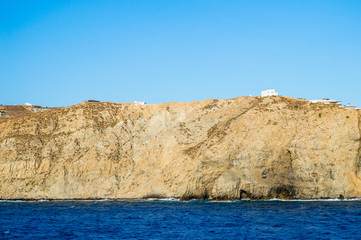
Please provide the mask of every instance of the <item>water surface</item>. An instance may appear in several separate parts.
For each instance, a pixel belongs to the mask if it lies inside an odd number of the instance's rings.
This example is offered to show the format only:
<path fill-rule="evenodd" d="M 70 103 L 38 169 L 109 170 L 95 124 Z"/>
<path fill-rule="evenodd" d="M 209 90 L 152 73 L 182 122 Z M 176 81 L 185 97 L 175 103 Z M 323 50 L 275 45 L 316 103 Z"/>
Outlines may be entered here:
<path fill-rule="evenodd" d="M 142 239 L 168 239 L 172 238 L 185 239 L 323 239 L 361 239 L 361 201 L 297 201 L 293 202 L 275 201 L 247 201 L 225 202 L 192 201 L 188 202 L 168 201 L 61 201 L 39 202 L 4 202 L 0 203 L 0 239 L 129 239 L 133 238 Z"/>

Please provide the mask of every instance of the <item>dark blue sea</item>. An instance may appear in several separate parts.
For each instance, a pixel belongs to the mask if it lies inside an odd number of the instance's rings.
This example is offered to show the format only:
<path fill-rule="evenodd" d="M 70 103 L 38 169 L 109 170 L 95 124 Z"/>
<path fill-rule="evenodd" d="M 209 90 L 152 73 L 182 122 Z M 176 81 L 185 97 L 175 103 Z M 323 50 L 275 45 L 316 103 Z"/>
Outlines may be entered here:
<path fill-rule="evenodd" d="M 225 202 L 191 201 L 187 202 L 169 201 L 145 201 L 54 201 L 32 202 L 0 202 L 0 239 L 174 239 L 315 239 L 361 239 L 361 201 L 247 201 Z"/>

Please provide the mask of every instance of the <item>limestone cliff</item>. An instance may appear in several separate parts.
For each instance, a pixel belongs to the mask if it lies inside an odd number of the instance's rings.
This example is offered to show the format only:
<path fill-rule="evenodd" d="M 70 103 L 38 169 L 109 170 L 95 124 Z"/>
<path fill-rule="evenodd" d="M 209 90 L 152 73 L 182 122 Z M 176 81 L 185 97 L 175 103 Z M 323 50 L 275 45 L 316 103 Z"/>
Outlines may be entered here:
<path fill-rule="evenodd" d="M 123 103 L 84 103 L 64 108 L 60 108 L 9 120 L 0 124 L 0 199 L 62 199 L 171 197 L 185 199 L 195 198 L 230 199 L 260 199 L 281 198 L 285 199 L 344 198 L 361 197 L 360 118 L 358 111 L 341 109 L 336 106 L 318 104 L 310 105 L 308 101 L 284 97 L 270 97 L 264 98 L 240 97 L 235 99 L 221 100 L 207 100 L 200 102 L 142 105 Z"/>

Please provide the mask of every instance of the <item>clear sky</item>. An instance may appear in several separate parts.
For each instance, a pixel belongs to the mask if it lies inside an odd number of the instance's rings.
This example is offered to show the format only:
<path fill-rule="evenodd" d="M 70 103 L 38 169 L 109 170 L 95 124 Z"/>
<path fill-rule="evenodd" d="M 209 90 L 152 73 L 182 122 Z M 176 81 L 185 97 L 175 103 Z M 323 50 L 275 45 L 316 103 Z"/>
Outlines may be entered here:
<path fill-rule="evenodd" d="M 330 98 L 361 106 L 361 0 L 355 0 L 294 0 L 266 0 L 262 1 L 222 0 L 173 0 L 116 0 L 98 1 L 0 0 L 0 104 L 22 104 L 26 102 L 44 106 L 68 106 L 89 99 L 118 102 L 145 101 L 149 103 L 161 103 L 175 101 L 193 101 L 211 98 L 230 98 L 240 96 L 259 95 L 261 90 L 274 88 L 282 95 L 309 99 Z"/>

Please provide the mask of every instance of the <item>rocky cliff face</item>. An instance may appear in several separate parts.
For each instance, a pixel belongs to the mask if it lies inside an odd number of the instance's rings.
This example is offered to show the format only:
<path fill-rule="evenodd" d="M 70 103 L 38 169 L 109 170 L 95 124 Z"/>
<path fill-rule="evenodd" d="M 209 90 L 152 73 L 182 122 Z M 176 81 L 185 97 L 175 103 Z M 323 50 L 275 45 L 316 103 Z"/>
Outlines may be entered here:
<path fill-rule="evenodd" d="M 360 120 L 359 112 L 326 105 L 310 105 L 308 101 L 284 97 L 255 98 L 251 97 L 240 97 L 235 99 L 221 100 L 208 100 L 200 102 L 145 105 L 109 103 L 83 103 L 73 106 L 30 115 L 0 124 L 0 199 L 61 199 L 174 197 L 184 199 L 196 198 L 231 199 L 260 199 L 281 198 L 285 199 L 344 198 L 361 197 Z"/>

